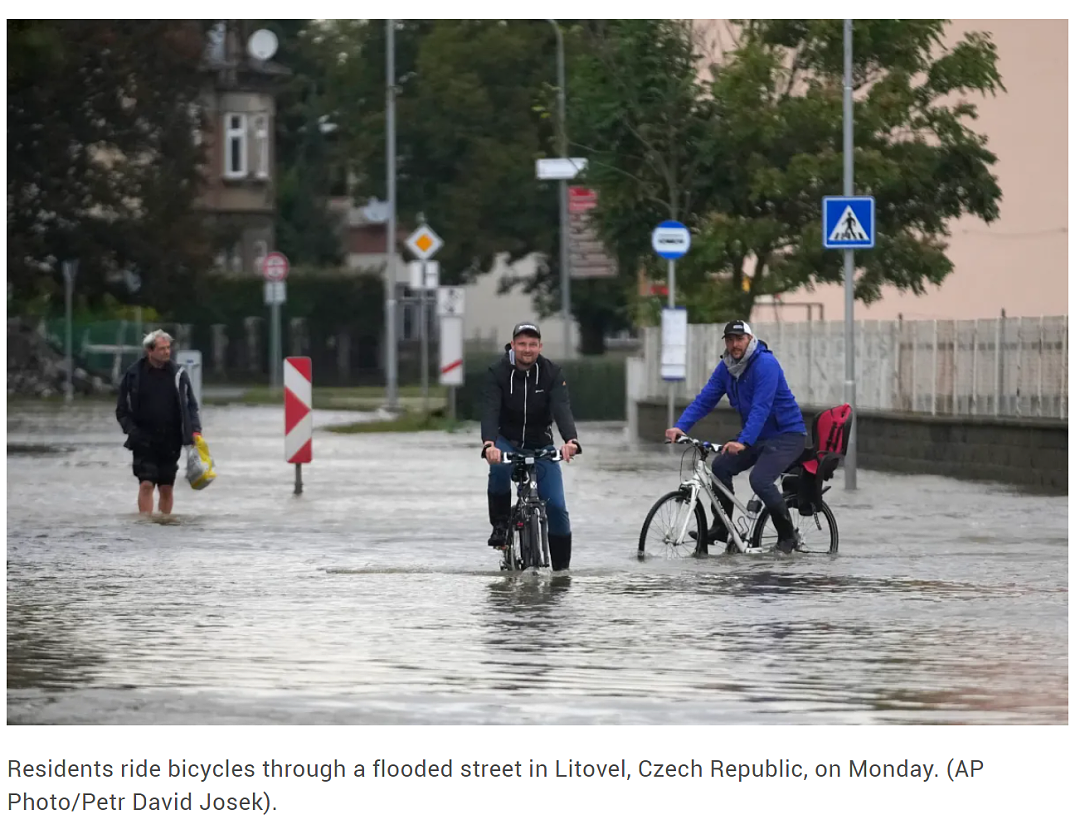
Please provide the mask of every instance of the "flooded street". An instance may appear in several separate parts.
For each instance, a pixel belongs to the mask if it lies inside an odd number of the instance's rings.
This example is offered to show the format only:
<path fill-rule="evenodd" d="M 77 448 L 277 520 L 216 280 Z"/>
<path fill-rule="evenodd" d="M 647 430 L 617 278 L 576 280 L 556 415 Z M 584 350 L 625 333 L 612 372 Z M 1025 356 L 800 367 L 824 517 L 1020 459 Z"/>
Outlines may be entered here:
<path fill-rule="evenodd" d="M 1067 723 L 1067 499 L 1022 495 L 989 485 L 860 471 L 857 492 L 844 492 L 842 471 L 827 497 L 840 527 L 840 555 L 637 562 L 635 551 L 640 526 L 651 503 L 678 483 L 680 456 L 660 447 L 628 448 L 620 425 L 578 424 L 585 452 L 564 473 L 575 542 L 570 576 L 512 578 L 499 574 L 497 553 L 487 548 L 486 466 L 479 457 L 477 425 L 457 433 L 334 435 L 318 427 L 365 417 L 354 413 L 316 412 L 314 463 L 304 469 L 304 494 L 293 497 L 293 469 L 283 462 L 283 413 L 275 407 L 207 406 L 202 424 L 220 476 L 207 491 L 193 492 L 179 476 L 173 522 L 140 520 L 135 507 L 137 486 L 111 404 L 8 404 L 8 723 Z M 736 483 L 740 498 L 750 493 L 745 474 Z"/>

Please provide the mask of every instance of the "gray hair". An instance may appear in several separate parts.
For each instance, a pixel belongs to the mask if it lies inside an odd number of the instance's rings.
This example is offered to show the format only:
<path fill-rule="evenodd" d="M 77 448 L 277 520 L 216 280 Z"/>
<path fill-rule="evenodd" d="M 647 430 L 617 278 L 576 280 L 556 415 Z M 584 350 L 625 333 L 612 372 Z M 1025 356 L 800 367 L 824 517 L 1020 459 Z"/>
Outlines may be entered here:
<path fill-rule="evenodd" d="M 156 346 L 157 340 L 164 338 L 170 345 L 173 341 L 173 337 L 165 331 L 161 329 L 157 329 L 147 334 L 143 341 L 143 345 L 146 350 L 153 350 Z"/>

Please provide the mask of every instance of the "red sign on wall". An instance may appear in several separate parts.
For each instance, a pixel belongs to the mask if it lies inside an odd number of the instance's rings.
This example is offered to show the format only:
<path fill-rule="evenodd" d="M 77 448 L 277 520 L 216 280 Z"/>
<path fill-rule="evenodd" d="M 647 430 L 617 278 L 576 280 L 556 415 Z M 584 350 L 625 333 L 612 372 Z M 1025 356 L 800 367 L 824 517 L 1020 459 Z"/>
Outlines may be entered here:
<path fill-rule="evenodd" d="M 577 186 L 569 186 L 568 190 L 570 278 L 608 278 L 616 276 L 618 272 L 616 259 L 610 256 L 590 224 L 589 214 L 597 206 L 597 193 L 593 189 Z"/>

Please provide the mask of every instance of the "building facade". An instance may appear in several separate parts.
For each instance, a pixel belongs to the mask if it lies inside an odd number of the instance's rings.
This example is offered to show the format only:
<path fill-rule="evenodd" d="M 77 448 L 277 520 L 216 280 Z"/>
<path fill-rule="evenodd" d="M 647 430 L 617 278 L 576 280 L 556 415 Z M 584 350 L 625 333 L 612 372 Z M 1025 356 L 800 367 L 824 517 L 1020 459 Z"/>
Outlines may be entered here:
<path fill-rule="evenodd" d="M 204 186 L 195 203 L 209 221 L 215 248 L 215 265 L 219 270 L 240 275 L 258 276 L 262 258 L 274 248 L 275 199 L 274 146 L 275 92 L 290 71 L 270 60 L 258 60 L 249 53 L 248 40 L 255 28 L 252 21 L 230 20 L 218 22 L 209 33 L 203 69 L 206 80 L 199 103 L 202 127 L 195 139 L 205 146 Z"/>

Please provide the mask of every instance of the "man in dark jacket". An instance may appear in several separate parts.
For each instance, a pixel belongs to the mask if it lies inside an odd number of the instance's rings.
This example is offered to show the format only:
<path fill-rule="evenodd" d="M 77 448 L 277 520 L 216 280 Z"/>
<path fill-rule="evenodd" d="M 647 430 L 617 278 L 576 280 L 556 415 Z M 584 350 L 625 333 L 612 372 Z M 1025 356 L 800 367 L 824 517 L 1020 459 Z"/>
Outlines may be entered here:
<path fill-rule="evenodd" d="M 791 553 L 795 542 L 794 528 L 782 495 L 774 483 L 781 473 L 802 455 L 806 442 L 805 422 L 777 359 L 764 343 L 753 336 L 750 325 L 737 319 L 727 324 L 724 333 L 726 352 L 706 385 L 676 423 L 664 433 L 668 440 L 674 440 L 714 409 L 725 393 L 741 417 L 742 429 L 736 439 L 725 443 L 713 464 L 713 475 L 732 492 L 733 475 L 754 467 L 750 477 L 751 487 L 769 512 L 778 535 L 777 550 Z M 716 515 L 709 536 L 709 543 L 726 543 L 727 527 Z M 731 501 L 721 493 L 716 492 L 729 518 L 734 510 Z"/>
<path fill-rule="evenodd" d="M 158 488 L 160 513 L 171 514 L 173 502 L 173 488 L 182 447 L 194 444 L 194 437 L 202 432 L 198 407 L 187 372 L 170 359 L 172 338 L 160 328 L 148 335 L 143 342 L 147 354 L 126 370 L 120 386 L 115 416 L 127 438 L 124 447 L 133 451 L 133 471 L 139 482 L 138 504 L 140 513 L 152 513 L 154 487 Z"/>
<path fill-rule="evenodd" d="M 484 456 L 490 464 L 488 484 L 489 517 L 493 530 L 488 542 L 490 546 L 499 547 L 505 544 L 511 510 L 511 466 L 500 463 L 502 453 L 521 449 L 538 450 L 554 446 L 551 425 L 554 420 L 565 443 L 560 450 L 562 460 L 568 462 L 580 449 L 565 379 L 559 366 L 541 355 L 542 345 L 539 327 L 524 321 L 515 327 L 504 357 L 489 368 L 484 391 L 481 427 Z M 550 557 L 553 571 L 568 569 L 571 556 L 571 530 L 559 465 L 551 461 L 539 461 L 538 493 L 547 503 Z"/>

